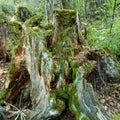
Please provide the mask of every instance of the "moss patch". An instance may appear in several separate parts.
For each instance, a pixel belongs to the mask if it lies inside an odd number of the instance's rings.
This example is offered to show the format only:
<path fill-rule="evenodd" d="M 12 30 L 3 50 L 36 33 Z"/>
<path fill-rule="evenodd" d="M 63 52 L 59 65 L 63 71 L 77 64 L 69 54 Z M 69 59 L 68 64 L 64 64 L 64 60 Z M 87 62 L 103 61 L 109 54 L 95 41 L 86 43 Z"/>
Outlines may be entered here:
<path fill-rule="evenodd" d="M 8 33 L 9 45 L 7 47 L 9 48 L 7 48 L 10 52 L 11 57 L 12 56 L 15 50 L 20 43 L 20 42 L 22 38 L 22 26 L 19 22 L 13 21 L 15 22 L 8 22 L 7 25 Z"/>
<path fill-rule="evenodd" d="M 63 10 L 59 9 L 57 9 L 53 11 L 56 16 L 57 20 L 58 18 L 59 24 L 60 24 L 64 26 L 70 26 L 74 24 L 75 24 L 76 12 L 73 10 L 61 9 Z"/>
<path fill-rule="evenodd" d="M 60 115 L 62 112 L 65 108 L 65 103 L 61 100 L 56 97 L 56 93 L 52 92 L 50 96 L 50 104 L 51 104 L 53 109 L 57 110 L 59 113 Z"/>
<path fill-rule="evenodd" d="M 44 16 L 43 14 L 38 14 L 36 15 L 35 15 L 26 21 L 25 23 L 27 26 L 34 27 L 36 26 L 41 27 L 41 25 L 42 27 L 41 22 Z"/>

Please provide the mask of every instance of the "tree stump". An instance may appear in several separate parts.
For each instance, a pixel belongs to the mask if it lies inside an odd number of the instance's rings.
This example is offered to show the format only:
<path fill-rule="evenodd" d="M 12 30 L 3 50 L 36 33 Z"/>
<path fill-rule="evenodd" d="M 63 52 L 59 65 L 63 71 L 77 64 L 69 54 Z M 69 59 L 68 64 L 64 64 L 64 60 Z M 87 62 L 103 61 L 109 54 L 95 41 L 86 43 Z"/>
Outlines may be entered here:
<path fill-rule="evenodd" d="M 11 101 L 15 104 L 15 99 L 20 98 L 22 102 L 25 99 L 31 101 L 31 105 L 29 113 L 26 113 L 26 119 L 31 120 L 45 120 L 54 118 L 58 116 L 67 108 L 72 112 L 70 113 L 75 114 L 76 120 L 108 120 L 110 119 L 106 112 L 104 111 L 96 100 L 94 93 L 91 86 L 84 79 L 84 73 L 81 72 L 85 71 L 79 67 L 83 65 L 84 57 L 77 57 L 81 50 L 81 46 L 79 43 L 79 39 L 78 34 L 76 31 L 76 12 L 72 10 L 54 10 L 54 22 L 52 40 L 51 47 L 47 48 L 46 44 L 50 39 L 46 37 L 51 29 L 43 29 L 39 27 L 35 29 L 31 27 L 27 27 L 23 24 L 23 38 L 16 50 L 21 52 L 15 52 L 14 57 L 14 66 L 11 81 L 6 91 L 6 95 L 5 99 L 9 102 Z M 20 97 L 18 97 L 20 92 L 23 95 Z M 14 76 L 15 73 L 19 74 L 14 77 Z M 27 84 L 29 86 L 26 88 Z M 18 91 L 16 92 L 16 88 Z M 29 108 L 28 106 L 25 108 Z"/>

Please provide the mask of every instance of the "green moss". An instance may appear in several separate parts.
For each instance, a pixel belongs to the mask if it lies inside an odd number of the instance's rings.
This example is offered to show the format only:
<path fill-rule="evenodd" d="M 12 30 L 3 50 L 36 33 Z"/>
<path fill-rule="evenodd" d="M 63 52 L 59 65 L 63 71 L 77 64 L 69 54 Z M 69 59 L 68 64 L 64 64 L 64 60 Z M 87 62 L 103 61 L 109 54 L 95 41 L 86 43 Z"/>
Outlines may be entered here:
<path fill-rule="evenodd" d="M 80 60 L 78 59 L 74 59 L 76 60 L 71 60 L 70 64 L 72 71 L 72 78 L 74 81 L 76 77 L 76 73 L 80 65 Z"/>
<path fill-rule="evenodd" d="M 6 32 L 7 30 L 7 34 L 6 39 L 7 37 L 6 42 L 6 49 L 9 53 L 8 52 L 9 56 L 12 56 L 13 52 L 14 54 L 14 49 L 20 42 L 22 34 L 22 26 L 19 22 L 13 21 L 8 21 L 7 17 L 2 13 L 0 13 L 1 19 L 0 18 L 0 22 L 2 25 L 3 26 L 4 26 Z"/>
<path fill-rule="evenodd" d="M 69 105 L 69 109 L 72 113 L 73 114 L 75 115 L 76 119 L 77 120 L 89 120 L 89 119 L 82 111 L 79 105 L 78 100 L 76 88 L 76 85 L 75 84 L 71 84 L 68 86 L 69 85 L 65 85 L 61 87 L 55 92 L 57 96 L 57 98 L 64 99 L 68 101 Z"/>
<path fill-rule="evenodd" d="M 79 106 L 77 95 L 76 89 L 75 85 L 72 84 L 68 86 L 66 85 L 65 85 L 61 87 L 56 91 L 55 90 L 55 94 L 51 94 L 51 97 L 55 99 L 52 101 L 56 101 L 53 106 L 55 106 L 52 108 L 59 110 L 61 113 L 65 108 L 65 104 L 62 103 L 65 103 L 61 100 L 63 99 L 68 101 L 69 105 L 69 109 L 72 113 L 73 114 L 75 115 L 76 119 L 77 120 L 89 120 L 87 116 L 82 112 Z"/>
<path fill-rule="evenodd" d="M 57 18 L 59 22 L 59 24 L 63 25 L 65 27 L 66 26 L 70 26 L 74 24 L 75 24 L 76 14 L 77 13 L 73 10 L 64 9 L 60 10 L 62 9 L 57 9 L 53 11 Z"/>
<path fill-rule="evenodd" d="M 63 113 L 61 112 L 65 109 L 65 105 L 64 101 L 63 101 L 59 99 L 57 99 L 56 103 L 56 107 L 59 112 L 59 113 Z"/>
<path fill-rule="evenodd" d="M 11 75 L 14 71 L 15 66 L 15 62 L 16 61 L 12 60 L 8 68 L 9 75 L 10 73 Z"/>
<path fill-rule="evenodd" d="M 42 25 L 41 21 L 43 20 L 44 15 L 42 14 L 38 14 L 36 15 L 35 15 L 26 21 L 25 24 L 28 26 L 34 27 L 37 26 L 41 27 L 42 26 L 41 23 Z"/>
<path fill-rule="evenodd" d="M 95 67 L 96 61 L 87 61 L 84 65 L 83 68 L 86 76 L 87 72 L 88 73 Z"/>
<path fill-rule="evenodd" d="M 74 59 L 76 60 L 72 60 L 70 63 L 71 66 L 74 70 L 74 68 L 78 68 L 80 65 L 80 60 L 78 59 Z"/>
<path fill-rule="evenodd" d="M 65 104 L 64 101 L 61 100 L 56 97 L 56 95 L 55 91 L 51 93 L 50 96 L 50 103 L 53 109 L 58 111 L 59 113 L 60 115 L 65 108 Z"/>
<path fill-rule="evenodd" d="M 54 50 L 52 50 L 54 55 L 57 55 L 55 56 L 63 59 L 62 57 L 64 57 L 66 60 L 69 56 L 73 56 L 74 52 L 72 48 L 75 44 L 74 45 L 73 36 L 72 38 L 71 33 L 73 32 L 72 29 L 74 28 L 70 27 L 67 28 L 63 30 L 59 33 L 59 37 L 56 43 L 55 42 L 55 46 L 54 44 L 52 49 Z"/>
<path fill-rule="evenodd" d="M 77 120 L 89 120 L 89 119 L 82 111 L 78 102 L 77 91 L 76 90 L 76 86 L 73 84 L 72 83 L 69 87 L 68 94 L 69 92 L 69 110 L 75 115 L 76 119 Z"/>
<path fill-rule="evenodd" d="M 45 32 L 46 36 L 51 36 L 53 32 L 52 29 L 47 30 Z"/>
<path fill-rule="evenodd" d="M 68 99 L 68 87 L 69 86 L 65 85 L 61 87 L 55 92 L 57 92 L 57 96 L 60 98 Z"/>
<path fill-rule="evenodd" d="M 52 30 L 53 27 L 52 24 L 46 24 L 43 20 L 42 22 L 42 27 L 46 30 Z"/>
<path fill-rule="evenodd" d="M 52 49 L 54 56 L 55 54 L 57 58 L 58 57 L 63 59 L 67 59 L 70 57 L 68 56 L 73 56 L 74 52 L 73 50 L 72 52 L 72 47 L 76 45 L 76 42 L 73 33 L 75 33 L 75 22 L 76 14 L 74 10 L 68 10 L 64 9 L 60 10 L 56 9 L 55 11 L 54 9 L 54 13 L 56 21 L 55 23 L 56 31 L 54 32 L 58 32 L 55 39 L 56 39 L 55 42 L 55 44 L 53 44 Z"/>
<path fill-rule="evenodd" d="M 12 39 L 20 39 L 22 34 L 22 26 L 20 22 L 14 21 L 10 21 L 12 22 L 8 22 L 7 29 L 8 27 L 9 37 Z M 14 38 L 13 36 L 14 34 Z"/>
<path fill-rule="evenodd" d="M 10 55 L 12 56 L 15 50 L 20 43 L 21 42 L 22 34 L 22 25 L 18 22 L 14 21 L 12 22 L 13 21 L 7 23 L 8 34 L 8 37 L 10 41 L 10 44 L 8 46 L 8 50 L 10 51 Z"/>
<path fill-rule="evenodd" d="M 5 15 L 10 16 L 14 13 L 15 9 L 14 5 L 10 4 L 1 3 L 3 4 L 0 6 L 2 10 L 2 11 Z M 7 2 L 7 1 L 6 0 L 6 2 Z"/>
<path fill-rule="evenodd" d="M 59 14 L 67 15 L 66 14 L 68 15 L 70 14 L 74 15 L 76 13 L 75 10 L 67 9 L 56 9 L 55 8 L 54 13 L 57 12 Z"/>

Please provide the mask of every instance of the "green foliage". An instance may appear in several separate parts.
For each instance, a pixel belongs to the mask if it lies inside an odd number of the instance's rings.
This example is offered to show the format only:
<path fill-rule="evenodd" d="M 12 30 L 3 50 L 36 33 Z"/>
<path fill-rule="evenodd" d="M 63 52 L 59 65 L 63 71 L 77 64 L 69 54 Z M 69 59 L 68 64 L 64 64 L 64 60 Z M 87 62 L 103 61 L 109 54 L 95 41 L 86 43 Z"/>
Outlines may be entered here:
<path fill-rule="evenodd" d="M 104 48 L 108 50 L 112 53 L 118 55 L 120 55 L 120 33 L 117 31 L 120 31 L 120 27 L 119 26 L 120 22 L 119 19 L 115 19 L 113 28 L 112 29 L 112 34 L 110 34 L 110 29 L 108 25 L 107 27 L 105 23 L 100 23 L 102 22 L 98 21 L 97 22 L 90 25 L 88 25 L 88 34 L 87 38 L 88 37 L 86 41 L 87 45 L 91 48 Z"/>
<path fill-rule="evenodd" d="M 44 4 L 45 2 L 44 1 L 42 2 L 38 0 L 1 0 L 0 3 L 0 9 L 2 9 L 6 14 L 10 14 L 8 13 L 13 14 L 14 14 L 15 9 L 16 9 L 20 6 L 26 7 L 31 11 L 33 12 L 31 13 L 35 13 L 35 14 L 41 11 L 42 12 L 44 12 Z"/>
<path fill-rule="evenodd" d="M 5 13 L 1 12 L 0 13 L 0 23 L 5 23 L 7 21 L 7 17 L 6 17 Z"/>
<path fill-rule="evenodd" d="M 115 2 L 113 0 L 109 0 L 105 2 L 93 1 L 87 2 L 85 8 L 86 6 L 86 20 L 83 21 L 87 21 L 81 26 L 84 26 L 85 37 L 87 38 L 86 40 L 87 45 L 91 48 L 102 48 L 106 49 L 110 52 L 114 54 L 119 56 L 120 54 L 120 42 L 119 44 L 120 38 L 120 33 L 117 31 L 120 31 L 120 26 L 119 28 L 120 23 L 119 18 L 119 7 L 117 6 L 115 6 Z M 92 8 L 89 7 L 92 5 Z M 86 36 L 87 33 L 87 37 Z"/>
<path fill-rule="evenodd" d="M 61 87 L 57 90 L 57 93 L 58 97 L 66 99 L 68 99 L 68 86 L 66 85 Z"/>
<path fill-rule="evenodd" d="M 30 11 L 31 9 L 33 13 L 35 13 L 39 11 L 43 12 L 42 11 L 44 10 L 42 10 L 44 7 L 44 2 L 40 2 L 37 0 L 29 0 L 29 2 L 25 0 L 23 0 L 19 2 L 20 3 L 16 5 L 18 6 L 22 6 L 27 7 Z"/>
<path fill-rule="evenodd" d="M 0 3 L 0 13 L 2 11 L 6 16 L 7 14 L 7 17 L 12 15 L 14 12 L 15 8 L 13 4 L 13 0 L 9 0 L 9 2 L 6 0 L 1 0 Z"/>

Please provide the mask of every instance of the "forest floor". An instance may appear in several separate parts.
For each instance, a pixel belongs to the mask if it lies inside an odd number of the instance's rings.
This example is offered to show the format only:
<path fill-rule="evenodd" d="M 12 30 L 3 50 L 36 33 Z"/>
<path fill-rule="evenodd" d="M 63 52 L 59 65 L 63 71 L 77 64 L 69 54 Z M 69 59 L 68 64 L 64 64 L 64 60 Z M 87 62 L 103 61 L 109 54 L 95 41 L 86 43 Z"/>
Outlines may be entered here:
<path fill-rule="evenodd" d="M 98 99 L 105 110 L 111 115 L 116 113 L 120 113 L 120 85 L 116 84 L 109 84 L 109 85 L 105 87 L 105 90 L 104 88 L 98 89 L 96 89 L 97 94 L 98 98 Z M 7 78 L 8 67 L 9 63 L 4 62 L 6 61 L 0 60 L 0 89 L 2 89 Z M 55 120 L 75 120 L 74 116 L 70 113 L 70 111 L 66 109 L 62 114 L 60 117 L 52 119 Z"/>

